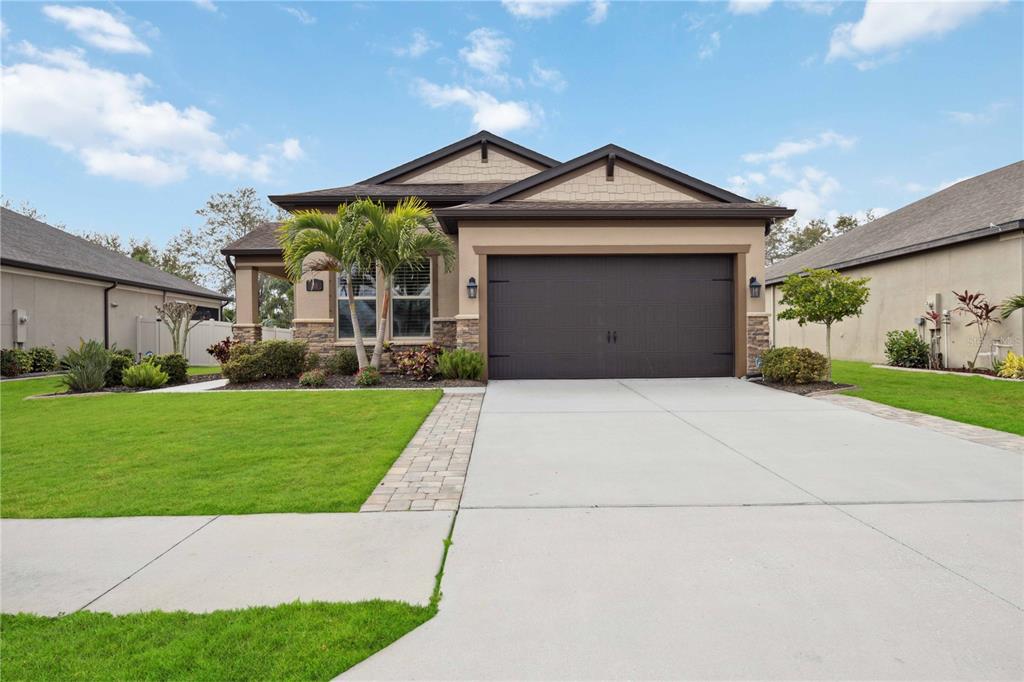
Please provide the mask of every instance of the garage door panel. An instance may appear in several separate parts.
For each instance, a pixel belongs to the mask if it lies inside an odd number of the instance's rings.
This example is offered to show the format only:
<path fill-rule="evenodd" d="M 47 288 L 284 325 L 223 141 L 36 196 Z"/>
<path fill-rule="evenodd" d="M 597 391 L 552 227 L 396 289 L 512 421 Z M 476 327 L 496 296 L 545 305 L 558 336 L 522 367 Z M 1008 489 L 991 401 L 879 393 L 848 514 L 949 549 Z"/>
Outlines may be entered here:
<path fill-rule="evenodd" d="M 733 257 L 729 255 L 625 256 L 490 256 L 488 264 L 488 337 L 489 369 L 491 378 L 562 378 L 712 376 L 733 374 Z"/>

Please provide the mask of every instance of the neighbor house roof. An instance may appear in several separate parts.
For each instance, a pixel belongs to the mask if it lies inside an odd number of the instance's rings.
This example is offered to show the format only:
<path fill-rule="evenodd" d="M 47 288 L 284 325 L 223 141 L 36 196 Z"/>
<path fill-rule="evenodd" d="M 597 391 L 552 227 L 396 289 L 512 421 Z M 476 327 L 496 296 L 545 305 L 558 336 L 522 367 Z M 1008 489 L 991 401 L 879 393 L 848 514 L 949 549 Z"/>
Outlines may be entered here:
<path fill-rule="evenodd" d="M 69 233 L 6 208 L 0 208 L 0 263 L 10 266 L 101 281 L 142 287 L 181 294 L 198 296 L 228 301 L 229 297 L 122 255 Z"/>
<path fill-rule="evenodd" d="M 766 282 L 771 285 L 805 268 L 826 268 L 841 269 L 887 259 L 1024 228 L 1024 160 L 960 182 L 815 247 L 770 266 L 766 273 Z"/>

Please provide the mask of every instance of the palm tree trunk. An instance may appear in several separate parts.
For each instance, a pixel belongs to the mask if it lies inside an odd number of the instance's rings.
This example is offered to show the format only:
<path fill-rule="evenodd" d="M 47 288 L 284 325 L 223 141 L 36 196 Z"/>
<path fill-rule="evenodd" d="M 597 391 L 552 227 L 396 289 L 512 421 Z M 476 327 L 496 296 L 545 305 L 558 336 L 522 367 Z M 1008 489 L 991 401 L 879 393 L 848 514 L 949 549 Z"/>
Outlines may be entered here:
<path fill-rule="evenodd" d="M 386 275 L 384 278 L 385 291 L 383 301 L 383 309 L 380 314 L 373 357 L 370 363 L 375 369 L 380 369 L 386 327 L 390 305 L 391 281 L 390 276 Z"/>
<path fill-rule="evenodd" d="M 346 272 L 346 287 L 351 323 L 352 321 L 355 349 L 359 368 L 362 369 L 368 365 L 368 360 L 360 326 L 357 317 L 357 311 L 353 288 L 353 281 L 351 272 Z"/>

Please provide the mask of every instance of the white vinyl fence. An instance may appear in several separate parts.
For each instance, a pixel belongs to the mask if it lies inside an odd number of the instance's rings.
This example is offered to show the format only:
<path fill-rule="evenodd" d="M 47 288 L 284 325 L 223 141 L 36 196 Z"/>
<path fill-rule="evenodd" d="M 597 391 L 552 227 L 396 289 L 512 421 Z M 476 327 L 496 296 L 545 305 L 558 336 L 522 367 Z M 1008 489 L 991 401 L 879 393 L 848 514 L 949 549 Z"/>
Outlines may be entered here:
<path fill-rule="evenodd" d="M 207 320 L 194 327 L 189 334 L 185 353 L 190 365 L 214 365 L 218 362 L 205 350 L 210 346 L 231 336 L 232 323 L 226 322 Z M 173 347 L 169 331 L 165 325 L 157 319 L 138 316 L 136 327 L 136 351 L 144 357 L 147 353 L 158 354 L 170 353 Z M 263 340 L 289 340 L 293 339 L 292 330 L 272 327 L 262 327 L 262 336 Z"/>

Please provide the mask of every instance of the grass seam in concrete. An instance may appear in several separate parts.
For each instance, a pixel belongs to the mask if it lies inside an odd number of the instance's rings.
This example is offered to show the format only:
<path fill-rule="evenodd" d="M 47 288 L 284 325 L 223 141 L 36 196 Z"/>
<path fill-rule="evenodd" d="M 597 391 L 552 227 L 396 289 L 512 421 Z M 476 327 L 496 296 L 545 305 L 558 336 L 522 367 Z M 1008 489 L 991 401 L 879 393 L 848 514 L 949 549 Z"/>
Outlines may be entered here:
<path fill-rule="evenodd" d="M 735 508 L 829 506 L 875 506 L 898 505 L 959 504 L 1014 503 L 1024 502 L 1024 498 L 1001 498 L 997 499 L 968 499 L 869 501 L 823 501 L 743 503 L 692 503 L 670 504 L 648 503 L 568 505 L 531 505 L 527 506 L 507 505 L 465 506 L 466 509 L 479 510 L 558 509 L 618 509 L 639 508 L 643 509 L 700 508 Z"/>

